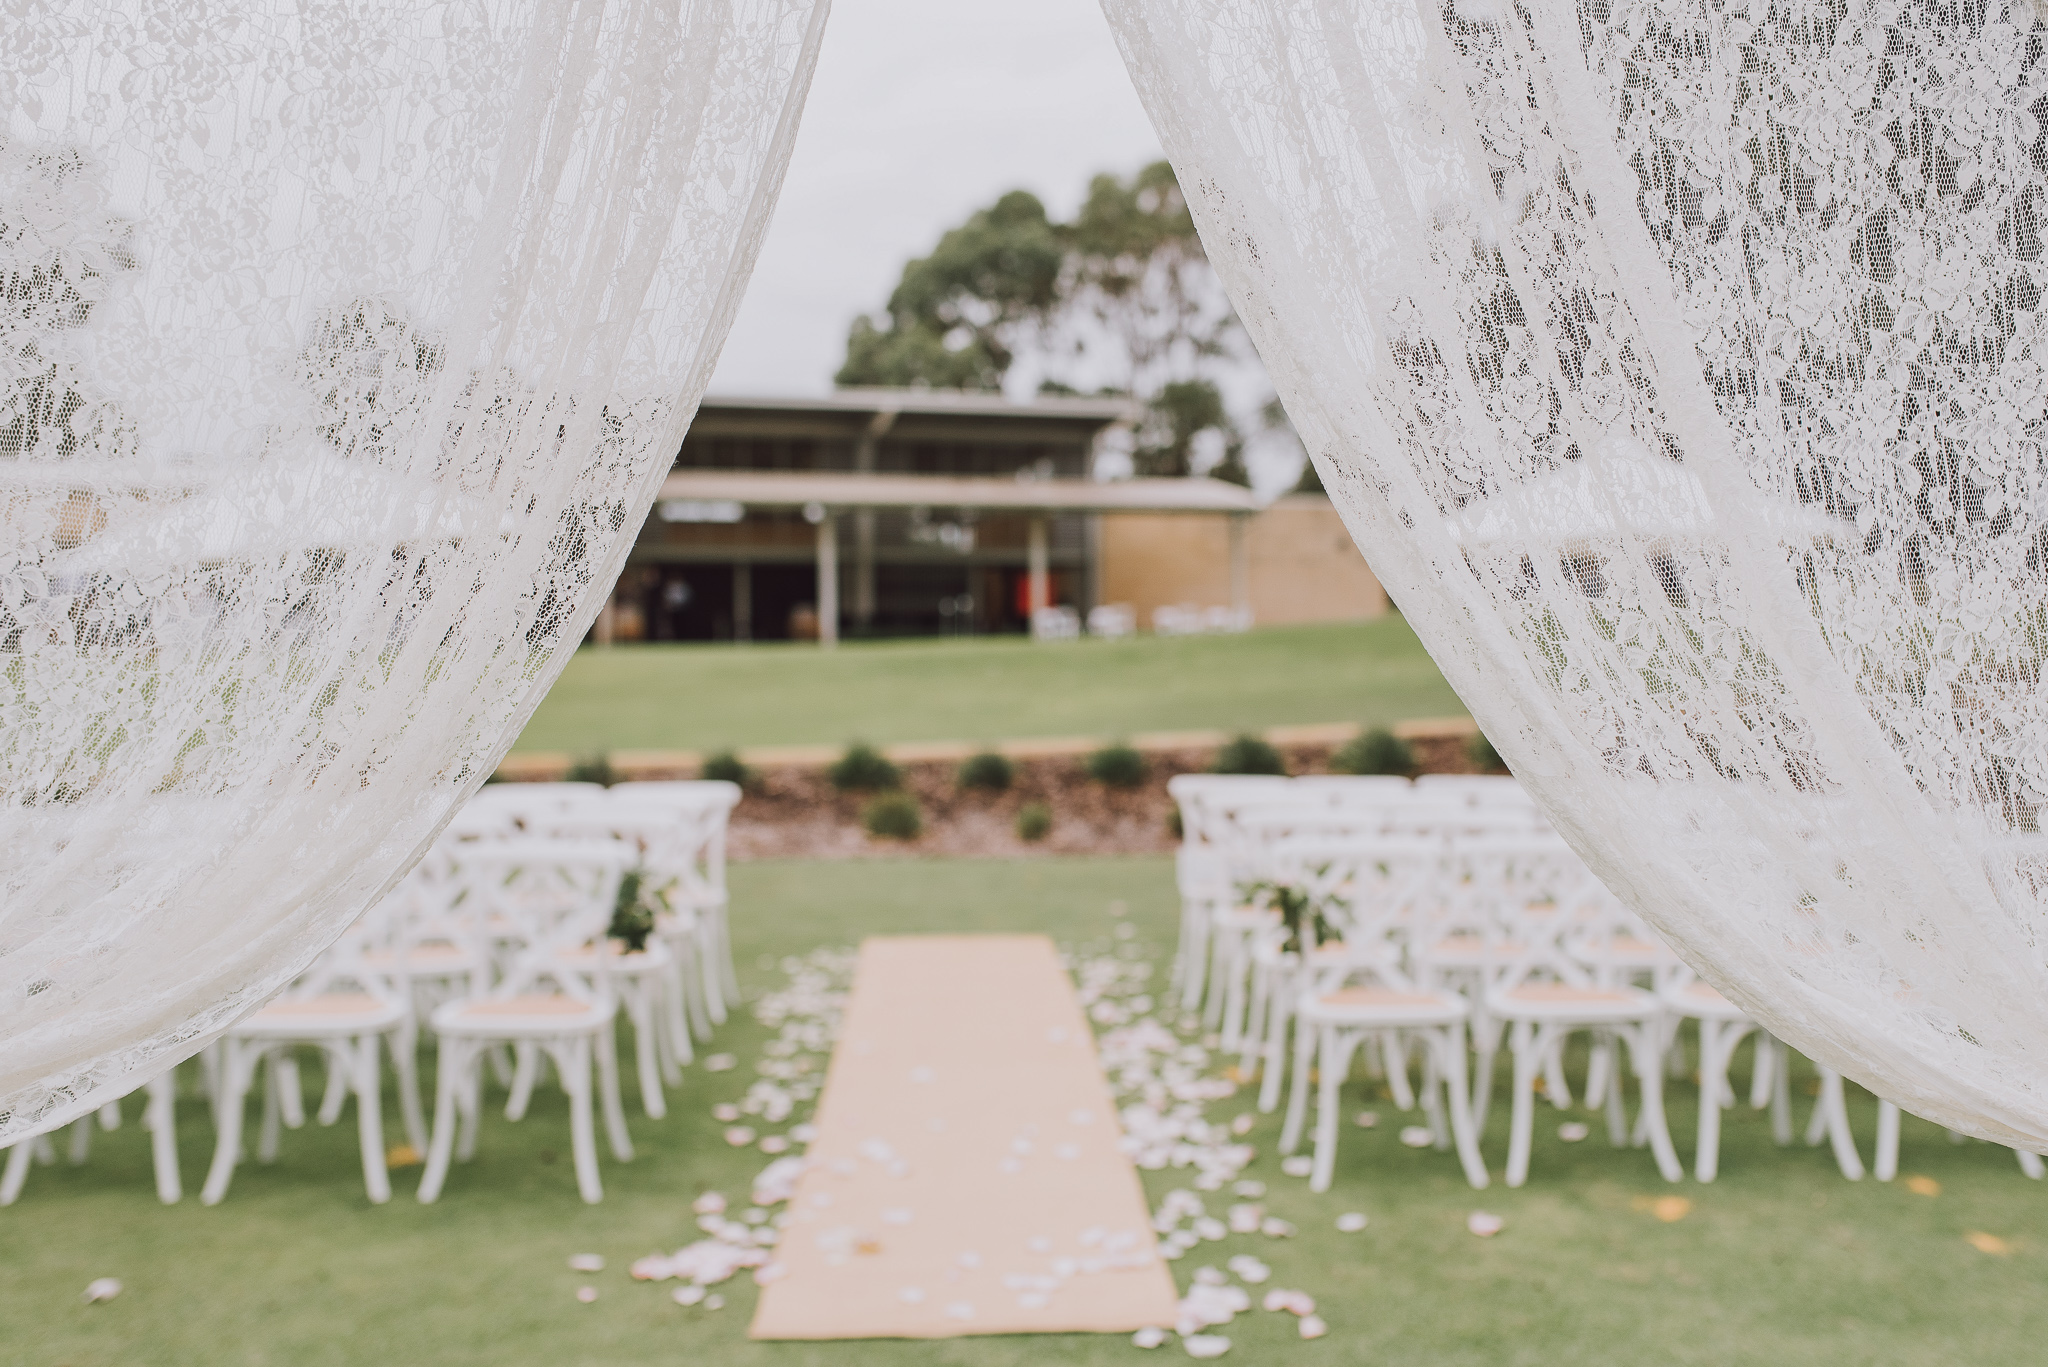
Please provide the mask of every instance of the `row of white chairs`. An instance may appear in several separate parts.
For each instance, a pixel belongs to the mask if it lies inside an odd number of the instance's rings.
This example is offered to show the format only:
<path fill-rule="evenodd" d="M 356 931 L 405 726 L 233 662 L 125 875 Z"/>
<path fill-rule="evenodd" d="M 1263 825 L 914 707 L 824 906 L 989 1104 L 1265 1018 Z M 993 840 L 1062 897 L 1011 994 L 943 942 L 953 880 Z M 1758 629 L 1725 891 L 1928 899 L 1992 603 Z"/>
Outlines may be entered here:
<path fill-rule="evenodd" d="M 221 1201 L 243 1154 L 243 1113 L 260 1077 L 265 1085 L 257 1157 L 274 1159 L 281 1130 L 304 1123 L 297 1054 L 311 1046 L 327 1055 L 327 1086 L 317 1117 L 330 1125 L 355 1098 L 366 1191 L 375 1203 L 391 1196 L 382 1129 L 380 1055 L 391 1054 L 407 1142 L 427 1159 L 418 1197 L 436 1200 L 455 1158 L 468 1159 L 477 1144 L 483 1068 L 495 1065 L 509 1087 L 508 1118 L 521 1119 L 545 1064 L 551 1064 L 570 1101 L 571 1147 L 579 1190 L 587 1202 L 601 1200 L 592 1110 L 600 1106 L 614 1157 L 632 1157 L 617 1077 L 615 1022 L 622 1009 L 634 1025 L 641 1096 L 650 1119 L 665 1115 L 663 1084 L 675 1085 L 693 1056 L 692 1036 L 708 1037 L 738 990 L 731 960 L 724 848 L 726 823 L 741 794 L 732 783 L 620 785 L 541 784 L 488 786 L 454 818 L 421 863 L 286 991 L 233 1027 L 200 1057 L 218 1137 L 201 1200 Z M 146 1119 L 156 1137 L 159 1196 L 179 1200 L 171 1077 L 152 1082 Z M 606 934 L 628 877 L 663 906 L 644 949 L 627 952 Z M 431 1130 L 419 1102 L 416 1057 L 420 1034 L 433 1034 L 439 1053 Z M 46 1140 L 16 1145 L 0 1178 L 0 1205 L 18 1196 L 33 1155 L 51 1156 Z M 74 1130 L 73 1156 L 82 1156 L 90 1122 Z"/>
<path fill-rule="evenodd" d="M 1312 1186 L 1326 1190 L 1334 1171 L 1339 1091 L 1361 1049 L 1404 1110 L 1420 1099 L 1438 1147 L 1454 1148 L 1475 1187 L 1489 1180 L 1478 1146 L 1503 1041 L 1513 1062 L 1507 1182 L 1521 1186 L 1528 1174 L 1538 1085 L 1558 1107 L 1572 1104 L 1563 1051 L 1573 1035 L 1592 1035 L 1586 1103 L 1605 1112 L 1612 1141 L 1648 1146 L 1667 1180 L 1683 1174 L 1663 1116 L 1662 1078 L 1685 1069 L 1679 1024 L 1696 1022 L 1702 1092 L 1694 1172 L 1704 1182 L 1717 1176 L 1721 1111 L 1736 1100 L 1727 1076 L 1738 1044 L 1755 1037 L 1751 1104 L 1771 1109 L 1774 1134 L 1790 1141 L 1789 1060 L 1784 1045 L 1693 973 L 1570 852 L 1511 779 L 1255 779 L 1189 776 L 1172 781 L 1186 834 L 1180 860 L 1184 936 L 1176 964 L 1187 1009 L 1201 1008 L 1247 1075 L 1259 1075 L 1261 1109 L 1278 1107 L 1291 1055 L 1293 1080 L 1281 1148 L 1292 1153 L 1304 1136 L 1311 1075 L 1319 1079 Z M 1863 1176 L 1838 1073 L 1819 1066 L 1821 1090 L 1806 1140 L 1829 1143 L 1845 1176 Z M 1896 1169 L 1897 1109 L 1881 1105 L 1877 1171 L 1886 1180 Z M 1279 914 L 1284 893 L 1326 917 L 1330 942 L 1318 942 L 1313 915 L 1292 935 Z M 1623 1059 L 1639 1082 L 1638 1116 L 1631 1127 L 1622 1108 Z M 2023 1171 L 2040 1176 L 2040 1158 L 2020 1153 Z M 1421 1088 L 1410 1087 L 1409 1067 L 1420 1056 Z"/>

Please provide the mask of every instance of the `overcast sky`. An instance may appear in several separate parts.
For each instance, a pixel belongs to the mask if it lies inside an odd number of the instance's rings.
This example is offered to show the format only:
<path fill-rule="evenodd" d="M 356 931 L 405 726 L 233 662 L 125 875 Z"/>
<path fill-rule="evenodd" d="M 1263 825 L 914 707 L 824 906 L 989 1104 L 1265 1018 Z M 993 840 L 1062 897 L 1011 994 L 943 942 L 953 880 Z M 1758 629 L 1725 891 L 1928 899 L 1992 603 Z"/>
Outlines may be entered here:
<path fill-rule="evenodd" d="M 1072 213 L 1091 174 L 1105 170 L 1127 173 L 1162 154 L 1095 0 L 834 0 L 821 55 L 778 210 L 709 392 L 722 395 L 819 394 L 829 389 L 852 317 L 883 305 L 907 258 L 927 253 L 940 233 L 1008 189 L 1021 186 L 1040 194 L 1056 217 Z"/>

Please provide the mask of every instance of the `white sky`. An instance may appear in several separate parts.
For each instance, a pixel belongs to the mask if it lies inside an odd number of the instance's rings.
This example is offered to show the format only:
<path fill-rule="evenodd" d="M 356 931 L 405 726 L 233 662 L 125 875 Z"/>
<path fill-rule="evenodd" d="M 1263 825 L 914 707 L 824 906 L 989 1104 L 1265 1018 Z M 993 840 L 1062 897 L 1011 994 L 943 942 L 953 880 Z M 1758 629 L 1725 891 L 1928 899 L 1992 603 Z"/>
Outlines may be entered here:
<path fill-rule="evenodd" d="M 1162 155 L 1095 0 L 836 0 L 776 217 L 710 388 L 713 395 L 821 394 L 829 390 L 854 315 L 881 308 L 909 257 L 926 254 L 943 231 L 1007 190 L 1021 186 L 1038 194 L 1057 218 L 1070 214 L 1096 171 L 1127 173 Z"/>

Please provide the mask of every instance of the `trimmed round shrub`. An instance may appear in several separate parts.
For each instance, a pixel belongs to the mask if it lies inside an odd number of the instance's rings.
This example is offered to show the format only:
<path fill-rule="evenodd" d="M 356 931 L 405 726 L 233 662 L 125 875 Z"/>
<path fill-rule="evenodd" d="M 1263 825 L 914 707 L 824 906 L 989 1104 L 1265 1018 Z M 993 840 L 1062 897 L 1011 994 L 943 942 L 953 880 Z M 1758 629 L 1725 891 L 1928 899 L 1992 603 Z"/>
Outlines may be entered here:
<path fill-rule="evenodd" d="M 1143 754 L 1131 746 L 1119 742 L 1104 747 L 1092 753 L 1087 759 L 1086 768 L 1089 777 L 1111 788 L 1131 789 L 1140 786 L 1146 779 L 1149 767 Z"/>
<path fill-rule="evenodd" d="M 1238 736 L 1220 749 L 1211 767 L 1211 772 L 1223 775 L 1262 775 L 1285 776 L 1287 771 L 1282 757 L 1275 747 L 1261 738 L 1247 734 Z"/>
<path fill-rule="evenodd" d="M 1489 738 L 1482 732 L 1476 732 L 1469 741 L 1466 748 L 1468 760 L 1482 772 L 1496 772 L 1508 770 L 1506 762 Z"/>
<path fill-rule="evenodd" d="M 900 774 L 897 767 L 872 746 L 864 742 L 855 742 L 849 746 L 840 759 L 831 766 L 828 776 L 834 786 L 843 791 L 861 791 L 876 792 L 894 789 L 900 786 Z"/>
<path fill-rule="evenodd" d="M 907 793 L 891 792 L 876 798 L 867 804 L 862 813 L 863 826 L 871 836 L 905 841 L 917 838 L 922 832 L 922 813 L 916 799 Z"/>
<path fill-rule="evenodd" d="M 1021 807 L 1016 818 L 1016 832 L 1020 839 L 1028 843 L 1034 843 L 1044 838 L 1050 831 L 1052 824 L 1052 815 L 1050 807 L 1046 803 L 1032 802 Z"/>
<path fill-rule="evenodd" d="M 607 753 L 597 752 L 579 757 L 570 766 L 565 775 L 565 781 L 594 783 L 609 787 L 621 780 L 611 764 Z"/>
<path fill-rule="evenodd" d="M 1007 791 L 1014 781 L 1015 766 L 1008 757 L 993 751 L 986 751 L 972 756 L 961 765 L 957 775 L 958 786 L 965 789 L 999 792 Z"/>
<path fill-rule="evenodd" d="M 1332 768 L 1337 772 L 1358 775 L 1384 775 L 1409 776 L 1415 772 L 1416 764 L 1412 747 L 1383 726 L 1366 731 L 1341 747 L 1332 757 Z"/>
<path fill-rule="evenodd" d="M 710 756 L 702 763 L 699 778 L 706 780 L 725 781 L 733 783 L 744 789 L 750 786 L 754 780 L 754 774 L 740 759 L 735 751 L 729 749 Z"/>

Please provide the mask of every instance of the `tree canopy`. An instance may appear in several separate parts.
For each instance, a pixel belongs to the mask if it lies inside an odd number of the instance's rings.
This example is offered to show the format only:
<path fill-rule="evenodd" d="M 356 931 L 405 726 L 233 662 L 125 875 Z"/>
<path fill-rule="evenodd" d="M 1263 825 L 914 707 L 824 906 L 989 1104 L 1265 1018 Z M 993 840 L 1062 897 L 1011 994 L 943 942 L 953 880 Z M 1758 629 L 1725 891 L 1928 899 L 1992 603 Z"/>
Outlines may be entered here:
<path fill-rule="evenodd" d="M 1208 474 L 1247 483 L 1240 455 L 1243 437 L 1215 377 L 1223 367 L 1257 362 L 1203 252 L 1184 196 L 1168 163 L 1158 161 L 1127 179 L 1098 174 L 1071 222 L 1053 221 L 1037 196 L 1013 190 L 943 234 L 930 254 L 908 262 L 883 314 L 855 319 L 837 383 L 1001 390 L 1021 360 L 1029 359 L 1041 392 L 1130 395 L 1147 404 L 1132 457 L 1136 473 L 1148 475 Z"/>

